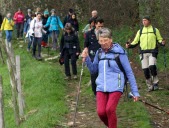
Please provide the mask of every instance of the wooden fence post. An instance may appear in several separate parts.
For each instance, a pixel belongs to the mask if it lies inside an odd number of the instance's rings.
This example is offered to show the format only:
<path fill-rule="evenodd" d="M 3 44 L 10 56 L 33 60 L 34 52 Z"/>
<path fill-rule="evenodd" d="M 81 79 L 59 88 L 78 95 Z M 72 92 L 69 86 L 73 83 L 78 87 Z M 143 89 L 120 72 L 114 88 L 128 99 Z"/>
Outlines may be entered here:
<path fill-rule="evenodd" d="M 10 61 L 11 60 L 7 60 L 7 63 L 10 75 L 10 80 L 12 88 L 12 97 L 14 108 L 15 121 L 17 126 L 19 126 L 20 122 L 19 115 L 19 110 L 17 102 L 17 84 L 14 73 L 14 68 L 13 70 L 12 65 Z"/>
<path fill-rule="evenodd" d="M 3 58 L 1 46 L 0 47 L 0 57 L 4 65 L 4 59 Z M 1 41 L 1 43 L 2 43 L 2 42 Z"/>
<path fill-rule="evenodd" d="M 3 87 L 2 82 L 3 84 L 2 79 L 2 78 L 0 75 L 0 128 L 5 128 L 4 118 L 3 105 L 4 107 L 3 103 L 4 99 L 3 101 L 3 92 L 2 85 Z"/>
<path fill-rule="evenodd" d="M 20 56 L 17 55 L 16 58 L 16 75 L 17 83 L 18 97 L 19 109 L 19 113 L 20 117 L 23 117 L 24 115 L 24 101 L 22 91 L 21 83 L 21 79 L 20 75 L 21 77 L 20 72 Z"/>

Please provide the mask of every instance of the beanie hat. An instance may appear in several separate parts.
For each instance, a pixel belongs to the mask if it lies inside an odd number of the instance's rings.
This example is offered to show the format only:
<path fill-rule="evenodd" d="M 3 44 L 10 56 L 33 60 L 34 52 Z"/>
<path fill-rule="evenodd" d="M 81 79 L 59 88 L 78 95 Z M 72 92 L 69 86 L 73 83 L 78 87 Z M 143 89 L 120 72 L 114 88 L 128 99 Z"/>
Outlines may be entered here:
<path fill-rule="evenodd" d="M 55 12 L 54 13 L 56 12 L 55 9 L 53 9 L 52 8 L 51 13 Z"/>
<path fill-rule="evenodd" d="M 27 12 L 31 12 L 31 9 L 28 9 Z"/>
<path fill-rule="evenodd" d="M 49 15 L 49 11 L 47 9 L 44 11 L 44 15 Z"/>
<path fill-rule="evenodd" d="M 141 19 L 147 19 L 145 20 L 151 21 L 150 16 L 145 16 Z"/>

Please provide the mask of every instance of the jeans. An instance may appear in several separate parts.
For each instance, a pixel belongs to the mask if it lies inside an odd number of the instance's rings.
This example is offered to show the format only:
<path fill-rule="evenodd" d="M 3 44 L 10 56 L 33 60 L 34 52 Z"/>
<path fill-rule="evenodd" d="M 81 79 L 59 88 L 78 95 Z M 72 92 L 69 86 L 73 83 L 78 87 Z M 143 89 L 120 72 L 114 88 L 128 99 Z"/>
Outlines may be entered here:
<path fill-rule="evenodd" d="M 28 39 L 29 37 L 28 47 L 27 47 L 30 51 L 30 48 L 33 42 L 34 38 L 33 36 L 29 36 Z"/>
<path fill-rule="evenodd" d="M 11 42 L 12 38 L 12 30 L 5 30 L 7 42 L 9 42 L 7 43 Z"/>
<path fill-rule="evenodd" d="M 37 55 L 36 54 L 36 47 L 38 44 L 38 56 L 41 56 L 41 45 L 42 37 L 38 38 L 39 37 L 34 37 L 33 42 L 33 56 Z"/>

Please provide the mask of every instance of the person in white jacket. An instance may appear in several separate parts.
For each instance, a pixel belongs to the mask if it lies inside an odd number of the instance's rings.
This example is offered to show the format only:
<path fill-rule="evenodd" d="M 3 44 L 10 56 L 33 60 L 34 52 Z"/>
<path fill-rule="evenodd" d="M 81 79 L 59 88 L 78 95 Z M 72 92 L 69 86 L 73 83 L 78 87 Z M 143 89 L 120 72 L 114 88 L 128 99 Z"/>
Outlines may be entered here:
<path fill-rule="evenodd" d="M 32 38 L 33 46 L 33 52 L 32 56 L 36 59 L 39 60 L 43 59 L 41 57 L 41 48 L 42 34 L 47 32 L 43 29 L 43 26 L 41 16 L 42 14 L 41 13 L 37 13 L 36 17 L 31 21 L 30 26 L 29 32 L 28 32 L 30 37 Z M 36 48 L 38 44 L 38 55 L 36 55 Z"/>

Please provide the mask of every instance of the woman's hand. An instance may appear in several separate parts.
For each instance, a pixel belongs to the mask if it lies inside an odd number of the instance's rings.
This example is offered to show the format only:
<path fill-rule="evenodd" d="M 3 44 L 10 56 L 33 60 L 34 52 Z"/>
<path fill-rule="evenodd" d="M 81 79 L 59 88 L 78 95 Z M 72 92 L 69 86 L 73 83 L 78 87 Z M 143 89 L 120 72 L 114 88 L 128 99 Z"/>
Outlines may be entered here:
<path fill-rule="evenodd" d="M 81 53 L 78 52 L 76 52 L 76 56 L 77 56 Z"/>
<path fill-rule="evenodd" d="M 81 56 L 83 58 L 82 61 L 85 62 L 85 60 L 88 55 L 88 48 L 85 48 L 82 53 Z"/>
<path fill-rule="evenodd" d="M 139 97 L 135 96 L 133 98 L 134 103 L 135 102 L 139 101 Z"/>

